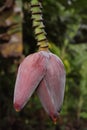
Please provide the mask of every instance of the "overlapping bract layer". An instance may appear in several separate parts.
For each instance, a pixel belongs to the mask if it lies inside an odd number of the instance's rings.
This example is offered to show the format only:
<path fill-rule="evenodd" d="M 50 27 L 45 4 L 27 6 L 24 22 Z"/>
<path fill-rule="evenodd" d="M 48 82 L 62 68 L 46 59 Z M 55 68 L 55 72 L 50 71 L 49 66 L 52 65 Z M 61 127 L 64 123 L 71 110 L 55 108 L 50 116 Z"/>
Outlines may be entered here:
<path fill-rule="evenodd" d="M 52 119 L 54 122 L 58 115 L 61 108 L 61 106 L 63 102 L 65 85 L 65 73 L 64 66 L 61 60 L 56 56 L 50 52 L 44 51 L 40 51 L 38 52 L 33 54 L 26 57 L 22 63 L 20 65 L 18 71 L 17 78 L 15 86 L 14 97 L 14 106 L 16 110 L 21 110 L 28 101 L 29 99 L 32 95 L 35 90 L 36 90 L 42 104 L 45 110 L 49 115 Z"/>

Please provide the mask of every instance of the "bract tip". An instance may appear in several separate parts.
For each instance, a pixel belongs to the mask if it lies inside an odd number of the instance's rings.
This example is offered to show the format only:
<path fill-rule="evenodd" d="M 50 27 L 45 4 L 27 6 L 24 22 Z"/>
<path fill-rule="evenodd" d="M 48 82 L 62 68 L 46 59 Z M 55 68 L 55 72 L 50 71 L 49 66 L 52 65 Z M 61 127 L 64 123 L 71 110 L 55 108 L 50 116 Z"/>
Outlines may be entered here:
<path fill-rule="evenodd" d="M 15 103 L 14 106 L 15 111 L 18 112 L 20 111 L 20 106 L 19 105 Z"/>

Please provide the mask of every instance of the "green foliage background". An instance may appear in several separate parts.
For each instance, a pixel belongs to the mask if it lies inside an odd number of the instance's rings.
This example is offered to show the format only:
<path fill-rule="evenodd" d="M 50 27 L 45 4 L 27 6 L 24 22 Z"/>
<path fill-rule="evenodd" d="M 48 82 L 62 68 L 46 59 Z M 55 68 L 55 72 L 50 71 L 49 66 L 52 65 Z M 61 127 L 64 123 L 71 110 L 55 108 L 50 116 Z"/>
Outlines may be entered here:
<path fill-rule="evenodd" d="M 55 126 L 48 117 L 44 111 L 39 101 L 38 97 L 34 94 L 27 105 L 26 106 L 20 113 L 16 113 L 13 108 L 13 94 L 16 75 L 18 64 L 16 64 L 21 59 L 18 57 L 14 58 L 16 57 L 5 58 L 2 56 L 0 56 L 0 130 L 8 129 L 9 130 L 15 130 L 13 129 L 20 130 L 35 130 L 33 129 L 40 130 L 73 130 L 71 129 L 80 130 L 86 130 L 87 128 L 87 102 L 86 104 L 87 98 L 87 1 L 85 0 L 44 0 L 43 2 L 42 0 L 43 9 L 43 13 L 44 23 L 46 27 L 45 29 L 47 33 L 47 35 L 49 42 L 50 50 L 57 55 L 62 59 L 66 69 L 67 78 L 66 79 L 66 86 L 64 103 L 61 112 L 61 117 L 58 121 L 57 125 Z M 22 6 L 24 15 L 23 22 L 23 36 L 24 50 L 23 54 L 27 55 L 36 51 L 37 49 L 33 31 L 30 11 L 30 0 L 25 0 L 21 1 L 23 2 Z"/>

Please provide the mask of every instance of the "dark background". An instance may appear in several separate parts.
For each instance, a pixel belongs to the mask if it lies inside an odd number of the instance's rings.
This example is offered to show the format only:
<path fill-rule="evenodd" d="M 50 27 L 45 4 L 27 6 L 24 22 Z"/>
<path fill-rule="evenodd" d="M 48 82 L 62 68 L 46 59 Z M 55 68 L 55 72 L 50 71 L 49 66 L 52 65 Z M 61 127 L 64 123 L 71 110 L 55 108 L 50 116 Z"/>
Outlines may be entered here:
<path fill-rule="evenodd" d="M 12 4 L 12 0 L 4 0 L 0 0 L 0 130 L 87 130 L 87 1 L 85 0 L 42 0 L 43 10 L 43 16 L 44 20 L 45 28 L 50 45 L 49 46 L 51 51 L 57 55 L 62 59 L 65 66 L 67 75 L 64 103 L 61 111 L 61 115 L 55 126 L 43 109 L 36 94 L 33 95 L 28 103 L 21 112 L 17 113 L 13 107 L 13 98 L 14 88 L 17 71 L 18 66 L 22 59 L 23 55 L 27 55 L 36 51 L 37 49 L 36 42 L 33 31 L 30 10 L 30 0 L 22 0 L 22 12 L 21 12 L 24 16 L 22 20 L 22 30 L 16 26 L 14 27 L 22 34 L 23 38 L 22 42 L 15 44 L 11 47 L 9 43 L 12 35 L 15 35 L 15 33 L 8 33 L 9 27 L 6 23 L 2 23 L 9 17 L 13 15 L 14 19 L 20 22 L 12 13 L 14 6 L 15 0 Z M 4 10 L 2 7 L 5 5 Z M 6 4 L 6 1 L 10 3 Z M 20 19 L 22 17 L 19 15 Z M 9 48 L 9 50 L 5 48 Z M 15 1 L 21 1 L 17 0 Z"/>

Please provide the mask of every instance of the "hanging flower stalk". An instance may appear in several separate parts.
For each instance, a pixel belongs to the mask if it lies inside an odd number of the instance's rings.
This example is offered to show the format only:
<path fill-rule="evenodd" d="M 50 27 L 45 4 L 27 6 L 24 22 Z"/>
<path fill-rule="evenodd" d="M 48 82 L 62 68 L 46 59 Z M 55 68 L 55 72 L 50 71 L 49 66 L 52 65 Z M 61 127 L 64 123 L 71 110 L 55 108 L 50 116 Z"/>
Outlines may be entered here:
<path fill-rule="evenodd" d="M 42 15 L 42 9 L 41 11 L 42 8 L 41 3 L 37 0 L 31 0 L 31 13 L 33 22 L 33 26 L 35 34 L 35 37 L 37 41 L 37 46 L 38 44 L 39 48 L 48 48 L 48 41 L 46 37 L 46 33 L 44 29 L 44 27 Z"/>
<path fill-rule="evenodd" d="M 23 108 L 30 98 L 34 92 L 35 91 L 36 91 L 39 97 L 43 107 L 48 114 L 50 116 L 54 123 L 56 123 L 57 118 L 59 115 L 63 101 L 64 96 L 65 84 L 65 78 L 66 76 L 64 66 L 60 58 L 53 54 L 48 50 L 48 42 L 46 36 L 46 32 L 45 34 L 44 28 L 41 9 L 41 2 L 40 4 L 38 0 L 32 0 L 31 3 L 31 10 L 33 23 L 33 27 L 35 31 L 35 37 L 37 40 L 37 44 L 39 47 L 39 52 L 37 52 L 33 54 L 27 56 L 20 65 L 18 69 L 17 77 L 15 86 L 14 95 L 14 108 L 18 111 L 19 111 Z"/>

